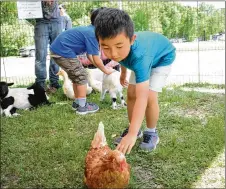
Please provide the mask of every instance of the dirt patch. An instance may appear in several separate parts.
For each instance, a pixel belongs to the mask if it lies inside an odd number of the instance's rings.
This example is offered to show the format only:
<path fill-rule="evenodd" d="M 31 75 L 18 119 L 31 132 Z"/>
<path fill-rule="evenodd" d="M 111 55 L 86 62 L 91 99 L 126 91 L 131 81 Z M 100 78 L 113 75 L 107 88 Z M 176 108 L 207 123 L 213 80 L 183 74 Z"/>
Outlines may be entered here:
<path fill-rule="evenodd" d="M 211 116 L 205 111 L 207 110 L 199 109 L 188 109 L 190 108 L 184 109 L 180 109 L 175 107 L 173 108 L 168 112 L 173 115 L 177 115 L 182 117 L 191 118 L 195 118 L 199 119 L 202 125 L 204 126 L 206 125 L 208 121 L 207 122 L 207 117 Z"/>
<path fill-rule="evenodd" d="M 7 175 L 7 176 L 2 178 L 1 181 L 2 179 L 1 184 L 1 188 L 3 189 L 10 188 L 10 186 L 3 184 L 6 183 L 4 182 L 11 183 L 11 187 L 12 185 L 16 186 L 20 179 L 18 176 L 14 175 Z"/>
<path fill-rule="evenodd" d="M 154 176 L 152 172 L 151 171 L 140 166 L 135 166 L 137 167 L 133 167 L 133 172 L 135 175 L 138 183 L 142 184 L 142 188 L 163 188 L 163 186 L 154 182 Z"/>
<path fill-rule="evenodd" d="M 225 89 L 215 89 L 201 88 L 188 88 L 184 87 L 183 89 L 182 87 L 182 90 L 187 91 L 195 91 L 204 93 L 219 94 L 225 94 Z"/>

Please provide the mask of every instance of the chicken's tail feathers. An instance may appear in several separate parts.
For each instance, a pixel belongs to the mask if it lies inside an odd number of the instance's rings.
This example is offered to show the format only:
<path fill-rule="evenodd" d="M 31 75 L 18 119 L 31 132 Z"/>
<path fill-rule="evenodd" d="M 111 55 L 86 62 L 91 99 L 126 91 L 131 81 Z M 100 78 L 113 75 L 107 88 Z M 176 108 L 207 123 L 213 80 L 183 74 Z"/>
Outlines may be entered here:
<path fill-rule="evenodd" d="M 100 122 L 98 128 L 97 132 L 95 133 L 94 138 L 91 144 L 92 148 L 99 148 L 104 146 L 107 145 L 106 138 L 104 132 L 104 126 L 102 122 Z"/>

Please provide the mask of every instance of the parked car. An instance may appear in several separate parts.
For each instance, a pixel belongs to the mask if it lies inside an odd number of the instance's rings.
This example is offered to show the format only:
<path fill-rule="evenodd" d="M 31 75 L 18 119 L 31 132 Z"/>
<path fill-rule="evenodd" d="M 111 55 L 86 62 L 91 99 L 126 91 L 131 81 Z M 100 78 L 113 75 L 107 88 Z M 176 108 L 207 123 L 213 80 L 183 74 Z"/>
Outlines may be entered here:
<path fill-rule="evenodd" d="M 225 41 L 225 33 L 219 33 L 221 34 L 216 34 L 212 35 L 212 40 L 217 41 Z"/>
<path fill-rule="evenodd" d="M 204 38 L 203 37 L 199 37 L 197 38 L 196 38 L 192 41 L 195 42 L 204 41 Z"/>
<path fill-rule="evenodd" d="M 35 46 L 33 45 L 29 46 L 20 48 L 19 53 L 21 57 L 35 57 Z M 49 44 L 47 48 L 47 52 L 49 55 Z"/>
<path fill-rule="evenodd" d="M 181 43 L 186 42 L 188 41 L 184 38 L 173 38 L 169 40 L 173 43 Z"/>
<path fill-rule="evenodd" d="M 29 46 L 20 48 L 19 53 L 21 57 L 34 57 L 35 55 L 35 46 L 33 45 L 31 46 Z"/>

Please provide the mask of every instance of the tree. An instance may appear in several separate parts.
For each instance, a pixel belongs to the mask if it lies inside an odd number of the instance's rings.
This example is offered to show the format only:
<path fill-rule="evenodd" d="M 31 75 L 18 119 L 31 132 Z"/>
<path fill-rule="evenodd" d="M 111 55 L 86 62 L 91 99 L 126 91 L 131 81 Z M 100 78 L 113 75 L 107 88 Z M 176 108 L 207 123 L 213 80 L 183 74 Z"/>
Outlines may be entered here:
<path fill-rule="evenodd" d="M 130 15 L 134 22 L 135 27 L 135 31 L 146 30 L 162 33 L 169 38 L 185 38 L 189 41 L 193 41 L 197 37 L 208 40 L 210 35 L 225 32 L 225 9 L 216 9 L 213 6 L 202 3 L 197 7 L 186 7 L 176 2 L 150 1 L 121 1 L 122 9 L 126 11 Z M 20 24 L 18 19 L 16 2 L 5 1 L 0 3 L 1 13 L 0 12 L 1 20 L 1 51 L 7 52 L 6 55 L 12 55 L 17 52 L 19 47 L 23 45 L 27 45 L 33 37 L 31 30 L 32 26 L 24 22 Z M 64 2 L 64 0 L 59 0 L 59 3 L 64 3 L 68 13 L 72 20 L 73 26 L 86 25 L 90 24 L 90 13 L 91 9 L 101 7 L 115 7 L 119 8 L 119 4 L 118 1 L 70 1 Z"/>
<path fill-rule="evenodd" d="M 10 2 L 6 1 L 4 2 L 0 2 L 0 14 L 1 26 L 4 23 L 13 24 L 18 19 L 17 14 L 17 9 L 16 2 Z"/>

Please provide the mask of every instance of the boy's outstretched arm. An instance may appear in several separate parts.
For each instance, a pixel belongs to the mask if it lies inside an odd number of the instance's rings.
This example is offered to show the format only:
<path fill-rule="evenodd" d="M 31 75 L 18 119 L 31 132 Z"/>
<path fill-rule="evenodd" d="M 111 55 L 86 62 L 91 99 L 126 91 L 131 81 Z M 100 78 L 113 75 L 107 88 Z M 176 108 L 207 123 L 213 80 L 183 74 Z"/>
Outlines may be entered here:
<path fill-rule="evenodd" d="M 121 142 L 118 145 L 116 149 L 124 153 L 124 154 L 127 153 L 129 154 L 136 141 L 138 132 L 140 128 L 144 118 L 148 100 L 149 92 L 149 80 L 144 82 L 143 82 L 136 85 L 136 98 L 132 114 L 132 117 L 130 125 L 128 134 L 122 138 Z"/>
<path fill-rule="evenodd" d="M 87 58 L 97 67 L 103 72 L 108 75 L 112 73 L 113 71 L 114 73 L 114 69 L 110 68 L 106 68 L 103 63 L 102 60 L 101 60 L 99 55 L 88 55 L 87 53 Z"/>
<path fill-rule="evenodd" d="M 121 67 L 120 82 L 120 83 L 123 87 L 127 87 L 128 85 L 128 81 L 126 80 L 127 72 L 127 68 L 121 65 L 120 67 Z"/>
<path fill-rule="evenodd" d="M 90 62 L 96 66 L 94 63 L 94 61 L 92 55 L 86 54 L 87 57 Z"/>
<path fill-rule="evenodd" d="M 126 75 L 127 75 L 127 68 L 121 65 L 120 64 L 121 70 L 121 74 Z"/>

